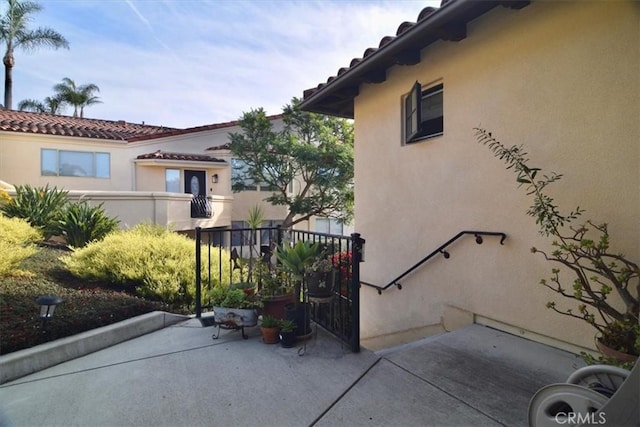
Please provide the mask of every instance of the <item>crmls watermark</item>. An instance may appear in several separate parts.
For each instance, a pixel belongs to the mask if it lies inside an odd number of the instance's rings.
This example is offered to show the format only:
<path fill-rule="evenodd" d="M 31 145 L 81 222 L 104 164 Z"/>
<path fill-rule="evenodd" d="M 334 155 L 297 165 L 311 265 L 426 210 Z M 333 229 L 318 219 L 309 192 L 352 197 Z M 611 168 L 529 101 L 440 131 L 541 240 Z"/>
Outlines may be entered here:
<path fill-rule="evenodd" d="M 579 425 L 585 424 L 602 425 L 606 425 L 606 415 L 604 412 L 590 413 L 581 414 L 583 413 L 566 412 L 560 412 L 555 415 L 555 419 L 556 423 L 560 424 Z"/>

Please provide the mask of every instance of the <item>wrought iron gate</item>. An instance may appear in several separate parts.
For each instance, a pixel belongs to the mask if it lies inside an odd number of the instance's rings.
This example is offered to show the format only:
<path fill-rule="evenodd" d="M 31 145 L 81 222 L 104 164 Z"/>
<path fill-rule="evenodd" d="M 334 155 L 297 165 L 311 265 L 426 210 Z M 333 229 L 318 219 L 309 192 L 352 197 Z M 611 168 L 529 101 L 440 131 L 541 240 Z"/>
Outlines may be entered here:
<path fill-rule="evenodd" d="M 279 245 L 294 244 L 298 241 L 310 241 L 321 246 L 324 256 L 331 260 L 334 270 L 335 284 L 332 297 L 321 302 L 305 299 L 310 305 L 311 320 L 347 344 L 353 353 L 360 351 L 359 312 L 360 263 L 362 259 L 364 241 L 357 232 L 349 236 L 336 235 L 296 230 L 285 230 L 277 228 L 208 229 L 196 228 L 196 317 L 200 317 L 203 309 L 211 308 L 207 296 L 210 290 L 215 286 L 227 286 L 234 282 L 246 280 L 242 275 L 242 265 L 266 265 L 270 267 L 276 265 L 275 248 Z M 261 284 L 259 278 L 253 278 L 256 282 L 259 292 Z"/>

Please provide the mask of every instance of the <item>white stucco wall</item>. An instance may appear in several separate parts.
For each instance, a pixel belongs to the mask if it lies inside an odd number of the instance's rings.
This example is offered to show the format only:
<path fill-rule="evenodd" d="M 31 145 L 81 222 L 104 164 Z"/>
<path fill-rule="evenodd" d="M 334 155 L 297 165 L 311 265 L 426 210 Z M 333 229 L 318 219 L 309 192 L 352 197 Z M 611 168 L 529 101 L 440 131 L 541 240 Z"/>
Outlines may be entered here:
<path fill-rule="evenodd" d="M 538 285 L 540 278 L 549 276 L 552 265 L 530 253 L 531 246 L 548 247 L 549 240 L 539 236 L 533 219 L 524 214 L 532 202 L 515 183 L 515 175 L 485 147 L 476 142 L 473 127 L 484 126 L 507 145 L 524 144 L 534 165 L 565 175 L 552 189 L 555 200 L 567 211 L 579 206 L 587 210 L 583 218 L 609 223 L 614 247 L 635 259 L 640 258 L 639 202 L 640 80 L 640 7 L 637 2 L 535 2 L 519 11 L 499 7 L 468 25 L 468 37 L 460 42 L 439 42 L 423 50 L 420 65 L 391 67 L 383 84 L 362 85 L 355 103 L 355 214 L 357 229 L 366 240 L 366 261 L 362 266 L 362 279 L 383 285 L 464 228 L 508 233 L 504 247 L 495 239 L 487 238 L 480 247 L 470 237 L 450 247 L 451 259 L 437 258 L 402 282 L 403 290 L 392 289 L 379 296 L 373 289 L 362 287 L 361 336 L 366 338 L 440 322 L 445 303 L 521 329 L 587 347 L 593 346 L 593 330 L 582 322 L 557 315 L 543 306 L 556 295 Z M 401 97 L 417 79 L 424 85 L 434 82 L 444 83 L 444 135 L 416 144 L 401 147 Z"/>

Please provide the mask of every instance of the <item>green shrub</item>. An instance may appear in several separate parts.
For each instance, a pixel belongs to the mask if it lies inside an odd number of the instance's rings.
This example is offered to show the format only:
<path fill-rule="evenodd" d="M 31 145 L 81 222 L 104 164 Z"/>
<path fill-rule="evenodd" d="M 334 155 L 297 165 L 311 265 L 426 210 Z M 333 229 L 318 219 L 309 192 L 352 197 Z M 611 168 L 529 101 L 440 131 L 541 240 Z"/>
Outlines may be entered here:
<path fill-rule="evenodd" d="M 0 214 L 0 277 L 6 276 L 14 274 L 24 259 L 25 260 L 38 251 L 33 244 L 42 239 L 41 233 L 24 220 L 19 218 L 8 218 Z"/>
<path fill-rule="evenodd" d="M 42 236 L 41 232 L 30 225 L 26 220 L 18 218 L 10 218 L 6 217 L 0 213 L 0 241 L 18 245 L 23 245 L 37 242 L 42 240 Z"/>
<path fill-rule="evenodd" d="M 79 281 L 72 283 L 68 280 L 60 280 L 50 273 L 61 268 L 59 257 L 64 252 L 59 249 L 48 247 L 40 247 L 35 255 L 24 262 L 21 267 L 30 272 L 32 277 L 13 276 L 0 279 L 0 355 L 30 347 L 44 342 L 69 336 L 156 310 L 169 310 L 165 304 L 149 301 L 121 292 L 89 286 Z M 55 316 L 47 322 L 46 334 L 42 334 L 39 308 L 35 302 L 36 298 L 43 295 L 55 295 L 61 297 L 63 301 L 55 310 Z"/>
<path fill-rule="evenodd" d="M 52 236 L 60 234 L 59 223 L 63 209 L 68 202 L 67 191 L 59 190 L 55 187 L 51 188 L 48 185 L 43 188 L 37 188 L 27 185 L 15 187 L 16 195 L 9 201 L 0 205 L 0 209 L 6 216 L 20 218 L 27 220 L 31 225 L 42 230 L 45 239 L 49 239 Z"/>
<path fill-rule="evenodd" d="M 73 247 L 80 248 L 85 246 L 92 241 L 104 239 L 103 238 L 109 233 L 116 229 L 119 221 L 106 215 L 102 203 L 96 206 L 92 206 L 85 202 L 67 204 L 63 210 L 59 224 L 60 231 L 65 238 L 68 245 Z"/>
<path fill-rule="evenodd" d="M 1 188 L 0 189 L 0 206 L 2 206 L 2 205 L 10 202 L 11 201 L 11 197 L 7 192 L 7 191 Z"/>
<path fill-rule="evenodd" d="M 191 239 L 160 227 L 147 224 L 143 224 L 126 231 L 120 230 L 107 235 L 103 240 L 94 242 L 68 256 L 64 257 L 62 261 L 73 275 L 87 280 L 108 282 L 135 288 L 138 294 L 145 297 L 158 299 L 171 304 L 193 304 L 195 292 L 195 242 Z M 212 261 L 211 265 L 212 287 L 219 283 L 218 265 L 222 265 L 223 269 L 222 273 L 223 281 L 228 283 L 230 271 L 230 258 L 228 252 L 221 251 L 222 263 L 217 260 L 218 250 L 211 252 Z M 207 274 L 207 251 L 202 250 L 203 274 Z"/>

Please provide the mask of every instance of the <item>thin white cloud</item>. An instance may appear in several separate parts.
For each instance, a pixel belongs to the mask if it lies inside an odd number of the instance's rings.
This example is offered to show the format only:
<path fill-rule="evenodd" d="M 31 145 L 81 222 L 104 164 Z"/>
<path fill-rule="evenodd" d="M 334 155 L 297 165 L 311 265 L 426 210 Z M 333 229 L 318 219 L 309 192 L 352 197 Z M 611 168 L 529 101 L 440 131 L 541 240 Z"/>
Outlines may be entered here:
<path fill-rule="evenodd" d="M 133 11 L 138 17 L 149 29 L 153 31 L 153 29 L 151 25 L 147 19 L 142 15 L 131 0 L 125 0 L 125 2 Z"/>
<path fill-rule="evenodd" d="M 361 57 L 366 47 L 377 47 L 382 36 L 394 34 L 402 21 L 415 21 L 425 3 L 416 1 L 387 2 L 383 1 L 270 1 L 137 1 L 58 0 L 54 2 L 44 2 L 45 10 L 34 22 L 51 27 L 65 35 L 71 43 L 70 51 L 41 50 L 33 54 L 17 53 L 14 75 L 14 101 L 29 98 L 41 99 L 52 94 L 52 86 L 64 77 L 70 77 L 78 83 L 94 83 L 100 86 L 102 103 L 85 109 L 86 116 L 178 127 L 187 127 L 238 119 L 244 111 L 263 106 L 269 114 L 277 114 L 294 96 L 301 97 L 304 90 L 323 82 L 341 67 L 348 66 L 352 58 Z"/>

